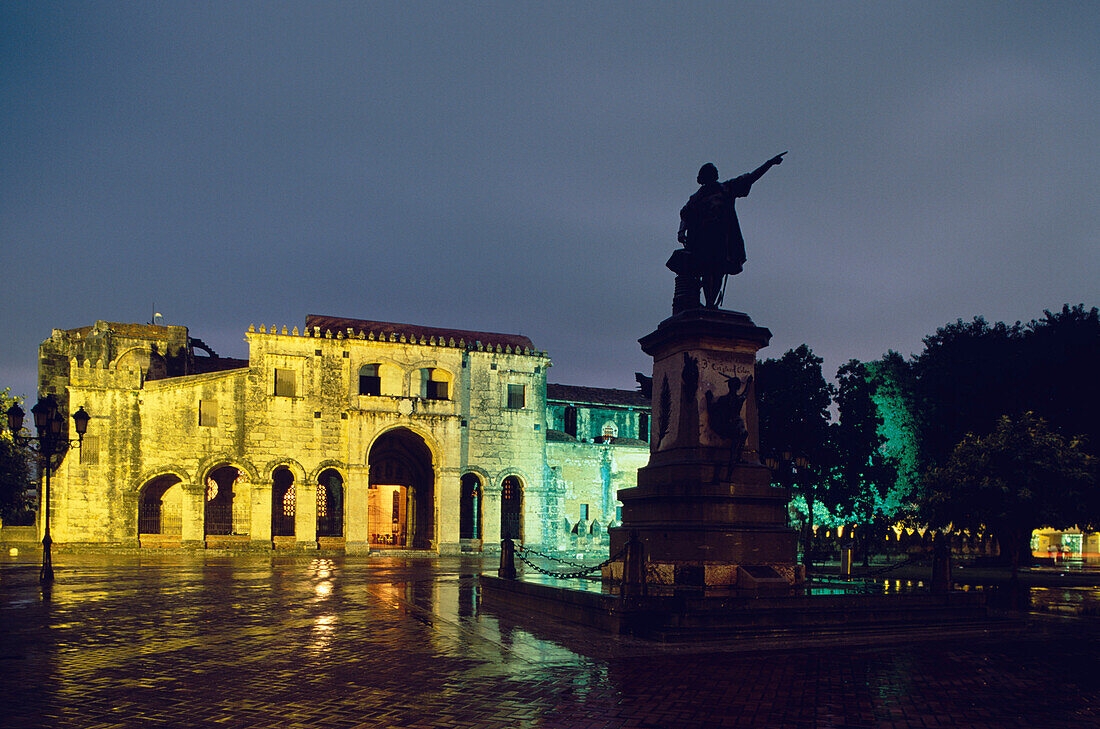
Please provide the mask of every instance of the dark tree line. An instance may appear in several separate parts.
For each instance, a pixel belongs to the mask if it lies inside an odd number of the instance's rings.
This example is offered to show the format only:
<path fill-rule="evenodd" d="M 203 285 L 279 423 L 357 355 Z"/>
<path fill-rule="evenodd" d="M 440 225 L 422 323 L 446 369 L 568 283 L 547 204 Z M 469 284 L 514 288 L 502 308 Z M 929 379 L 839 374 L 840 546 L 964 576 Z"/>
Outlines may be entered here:
<path fill-rule="evenodd" d="M 805 345 L 757 365 L 761 447 L 764 452 L 790 450 L 806 454 L 811 464 L 793 484 L 811 512 L 819 504 L 846 522 L 859 524 L 865 536 L 904 516 L 931 526 L 991 531 L 1014 564 L 1027 554 L 1026 541 L 1035 527 L 1100 526 L 1100 498 L 1097 494 L 1097 458 L 1100 448 L 1100 318 L 1097 309 L 1067 305 L 1027 324 L 988 323 L 982 318 L 948 324 L 923 340 L 923 351 L 907 359 L 894 351 L 873 362 L 850 361 L 837 370 L 835 387 L 824 380 L 820 360 Z"/>

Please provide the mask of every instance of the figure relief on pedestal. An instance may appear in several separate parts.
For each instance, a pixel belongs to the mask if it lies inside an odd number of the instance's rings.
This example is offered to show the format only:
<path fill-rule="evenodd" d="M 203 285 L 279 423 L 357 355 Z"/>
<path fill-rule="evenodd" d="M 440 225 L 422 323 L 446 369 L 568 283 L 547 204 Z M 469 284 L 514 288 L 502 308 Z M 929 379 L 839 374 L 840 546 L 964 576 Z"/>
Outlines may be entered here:
<path fill-rule="evenodd" d="M 677 238 L 683 248 L 674 252 L 666 266 L 677 274 L 673 306 L 673 313 L 699 307 L 699 289 L 703 291 L 706 309 L 717 309 L 723 301 L 727 276 L 740 273 L 746 260 L 745 246 L 734 206 L 735 199 L 749 194 L 752 185 L 772 167 L 782 163 L 786 151 L 770 159 L 753 171 L 723 182 L 718 182 L 718 172 L 715 164 L 707 163 L 700 168 L 697 178 L 700 187 L 680 210 L 680 225 Z"/>
<path fill-rule="evenodd" d="M 724 480 L 732 478 L 733 468 L 742 461 L 742 454 L 748 435 L 748 431 L 743 411 L 754 378 L 749 375 L 742 388 L 741 378 L 734 376 L 726 378 L 728 393 L 715 398 L 710 390 L 705 393 L 709 428 L 721 437 L 731 441 L 730 455 Z"/>
<path fill-rule="evenodd" d="M 681 446 L 691 447 L 698 444 L 699 432 L 698 421 L 699 417 L 697 395 L 699 380 L 698 358 L 691 356 L 688 352 L 683 352 L 683 365 L 681 373 L 681 386 L 675 443 Z"/>

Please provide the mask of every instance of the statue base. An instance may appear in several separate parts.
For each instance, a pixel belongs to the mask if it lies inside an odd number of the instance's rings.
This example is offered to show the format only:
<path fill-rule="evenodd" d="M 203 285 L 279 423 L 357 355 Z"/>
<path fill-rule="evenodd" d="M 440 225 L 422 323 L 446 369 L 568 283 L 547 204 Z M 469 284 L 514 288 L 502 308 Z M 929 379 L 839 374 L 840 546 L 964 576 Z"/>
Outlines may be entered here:
<path fill-rule="evenodd" d="M 745 313 L 697 308 L 673 315 L 640 341 L 643 350 L 654 358 L 651 451 L 650 463 L 638 471 L 638 486 L 618 492 L 623 505 L 621 526 L 610 529 L 611 554 L 618 554 L 633 534 L 643 545 L 646 586 L 672 589 L 782 591 L 804 582 L 805 572 L 796 562 L 797 534 L 788 524 L 789 490 L 772 486 L 770 470 L 759 463 L 756 408 L 753 380 L 756 352 L 768 343 L 771 332 L 755 325 Z M 710 422 L 717 400 L 734 392 L 746 382 L 742 416 L 747 434 L 738 462 L 731 462 L 732 441 L 719 435 Z M 622 580 L 624 561 L 616 561 L 604 568 L 604 580 L 616 582 Z"/>

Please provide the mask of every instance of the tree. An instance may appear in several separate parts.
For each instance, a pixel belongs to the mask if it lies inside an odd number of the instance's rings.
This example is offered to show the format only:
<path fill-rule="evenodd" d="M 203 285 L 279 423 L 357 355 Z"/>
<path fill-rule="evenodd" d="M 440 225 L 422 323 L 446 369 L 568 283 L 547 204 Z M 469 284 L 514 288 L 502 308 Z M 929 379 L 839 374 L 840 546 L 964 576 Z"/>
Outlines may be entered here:
<path fill-rule="evenodd" d="M 809 468 L 801 469 L 792 486 L 805 499 L 808 511 L 803 544 L 804 554 L 809 555 L 815 505 L 820 497 L 831 470 L 834 459 L 828 435 L 829 411 L 832 389 L 823 376 L 821 368 L 822 361 L 804 344 L 776 359 L 768 359 L 756 365 L 756 380 L 760 444 L 762 453 L 787 453 L 805 456 L 809 461 Z"/>
<path fill-rule="evenodd" d="M 21 399 L 10 396 L 10 388 L 5 388 L 0 394 L 0 408 L 3 412 L 3 422 L 0 431 L 0 518 L 8 523 L 26 520 L 28 510 L 33 510 L 33 505 L 29 504 L 25 495 L 31 484 L 31 455 L 26 448 L 16 443 L 7 427 L 6 416 L 7 410 Z"/>
<path fill-rule="evenodd" d="M 885 439 L 880 432 L 883 422 L 873 397 L 875 388 L 865 364 L 852 359 L 837 371 L 836 401 L 839 419 L 830 429 L 835 449 L 837 467 L 829 488 L 829 498 L 843 514 L 862 527 L 857 533 L 860 537 L 860 547 L 865 565 L 869 561 L 872 530 L 885 525 L 883 518 L 892 515 L 897 509 L 887 504 L 887 497 L 894 488 L 898 475 L 881 450 Z"/>
<path fill-rule="evenodd" d="M 879 431 L 883 439 L 881 449 L 887 461 L 896 472 L 896 481 L 891 492 L 892 501 L 896 502 L 899 508 L 918 491 L 922 478 L 924 458 L 921 453 L 919 424 L 916 403 L 915 384 L 912 365 L 897 352 L 890 350 L 880 359 L 866 365 L 869 377 L 874 385 L 872 395 L 878 414 L 883 421 Z"/>
<path fill-rule="evenodd" d="M 1002 416 L 986 436 L 968 434 L 957 445 L 944 465 L 929 472 L 921 511 L 931 527 L 991 531 L 1010 558 L 1014 578 L 1024 555 L 1028 554 L 1031 532 L 1038 527 L 1068 528 L 1076 525 L 1085 528 L 1097 524 L 1095 459 L 1083 451 L 1078 440 L 1065 438 L 1051 429 L 1047 422 L 1029 411 L 1018 417 Z"/>
<path fill-rule="evenodd" d="M 1045 311 L 1043 318 L 1029 323 L 1024 329 L 1024 342 L 1029 371 L 1025 392 L 1027 407 L 1048 421 L 1049 425 L 1066 437 L 1083 436 L 1082 447 L 1093 456 L 1100 456 L 1100 420 L 1096 416 L 1096 407 L 1100 400 L 1100 320 L 1100 312 L 1096 307 L 1086 310 L 1083 304 L 1071 307 L 1067 304 L 1058 312 Z"/>
<path fill-rule="evenodd" d="M 955 446 L 969 433 L 989 433 L 1002 415 L 1020 415 L 1025 409 L 1030 367 L 1023 346 L 1023 326 L 1018 323 L 1010 326 L 1000 322 L 990 325 L 980 316 L 969 322 L 958 321 L 943 327 L 924 339 L 924 350 L 913 359 L 912 366 L 918 434 L 922 453 L 933 467 L 941 465 L 950 457 Z"/>

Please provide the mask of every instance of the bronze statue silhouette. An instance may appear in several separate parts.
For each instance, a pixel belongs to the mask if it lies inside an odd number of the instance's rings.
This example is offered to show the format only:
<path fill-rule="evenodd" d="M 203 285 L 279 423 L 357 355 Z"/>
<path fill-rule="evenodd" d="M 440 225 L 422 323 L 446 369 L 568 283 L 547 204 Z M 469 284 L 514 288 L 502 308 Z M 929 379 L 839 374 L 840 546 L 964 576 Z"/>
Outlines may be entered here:
<path fill-rule="evenodd" d="M 715 399 L 710 389 L 705 393 L 710 429 L 721 437 L 732 441 L 729 463 L 727 469 L 726 479 L 732 478 L 733 467 L 742 461 L 741 456 L 748 434 L 746 424 L 742 413 L 753 379 L 750 374 L 742 389 L 740 377 L 726 377 L 728 392 Z"/>
<path fill-rule="evenodd" d="M 680 212 L 681 221 L 677 237 L 687 254 L 678 251 L 666 265 L 677 273 L 693 277 L 702 286 L 706 308 L 717 308 L 723 300 L 726 276 L 740 273 L 746 260 L 745 247 L 734 205 L 735 198 L 747 196 L 753 184 L 773 166 L 782 163 L 786 151 L 770 159 L 753 171 L 723 182 L 718 182 L 718 172 L 715 164 L 707 163 L 700 168 L 697 178 L 700 188 L 689 199 Z"/>

